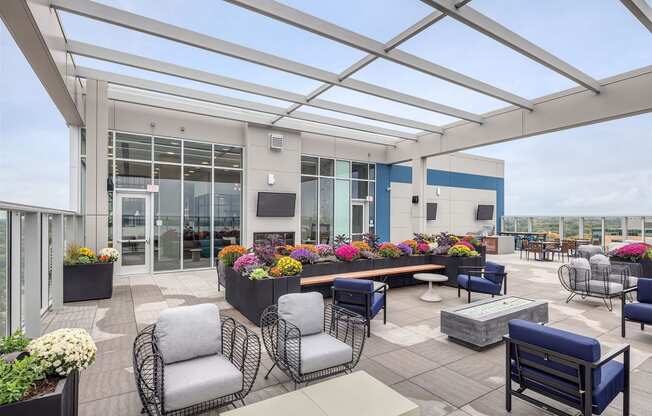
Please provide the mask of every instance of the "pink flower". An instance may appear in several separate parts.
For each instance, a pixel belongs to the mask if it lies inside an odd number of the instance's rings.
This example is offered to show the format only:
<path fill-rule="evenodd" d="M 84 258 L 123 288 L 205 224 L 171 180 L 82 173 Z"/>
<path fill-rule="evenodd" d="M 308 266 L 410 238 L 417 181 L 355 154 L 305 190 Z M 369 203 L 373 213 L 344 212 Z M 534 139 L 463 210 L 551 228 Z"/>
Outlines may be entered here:
<path fill-rule="evenodd" d="M 335 256 L 339 259 L 343 261 L 349 262 L 354 260 L 359 257 L 359 249 L 350 245 L 346 244 L 342 245 L 335 250 Z"/>

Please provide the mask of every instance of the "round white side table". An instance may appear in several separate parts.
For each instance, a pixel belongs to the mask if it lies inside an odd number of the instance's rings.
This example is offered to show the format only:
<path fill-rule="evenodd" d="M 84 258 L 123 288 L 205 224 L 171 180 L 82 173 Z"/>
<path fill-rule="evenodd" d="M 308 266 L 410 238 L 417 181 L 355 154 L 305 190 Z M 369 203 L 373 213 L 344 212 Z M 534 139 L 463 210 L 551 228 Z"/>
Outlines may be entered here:
<path fill-rule="evenodd" d="M 414 279 L 428 282 L 428 290 L 419 298 L 423 301 L 430 302 L 440 302 L 442 299 L 438 294 L 433 288 L 432 283 L 435 282 L 446 282 L 448 279 L 448 277 L 444 275 L 431 273 L 418 273 L 413 275 Z"/>

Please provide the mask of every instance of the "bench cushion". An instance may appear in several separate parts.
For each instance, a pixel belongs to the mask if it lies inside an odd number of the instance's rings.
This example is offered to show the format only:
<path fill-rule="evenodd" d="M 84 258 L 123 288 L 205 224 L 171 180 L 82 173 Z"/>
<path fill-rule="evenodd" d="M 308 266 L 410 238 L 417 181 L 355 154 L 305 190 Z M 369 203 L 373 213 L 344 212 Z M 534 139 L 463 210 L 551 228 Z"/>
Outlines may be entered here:
<path fill-rule="evenodd" d="M 208 355 L 218 354 L 221 350 L 221 329 L 219 309 L 215 304 L 201 304 L 198 305 L 170 308 L 161 312 L 155 328 L 159 350 L 162 355 L 165 364 L 169 364 Z"/>
<path fill-rule="evenodd" d="M 164 403 L 166 411 L 176 410 L 238 392 L 243 388 L 243 374 L 228 360 L 220 355 L 212 355 L 165 365 L 164 372 Z"/>
<path fill-rule="evenodd" d="M 307 335 L 316 334 L 322 332 L 324 323 L 324 305 L 323 296 L 318 292 L 310 292 L 306 293 L 294 293 L 281 296 L 278 300 L 278 313 L 279 317 L 294 325 L 299 329 L 302 336 Z"/>
<path fill-rule="evenodd" d="M 352 361 L 352 348 L 347 344 L 325 333 L 318 334 L 301 337 L 301 372 L 304 374 L 345 364 Z"/>

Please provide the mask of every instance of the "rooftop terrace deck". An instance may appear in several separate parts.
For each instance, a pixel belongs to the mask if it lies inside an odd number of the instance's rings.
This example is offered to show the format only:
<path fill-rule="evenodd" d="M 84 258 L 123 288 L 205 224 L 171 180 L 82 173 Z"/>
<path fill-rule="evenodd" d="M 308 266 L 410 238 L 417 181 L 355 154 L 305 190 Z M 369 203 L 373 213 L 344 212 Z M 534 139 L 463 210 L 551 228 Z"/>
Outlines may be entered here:
<path fill-rule="evenodd" d="M 443 415 L 464 416 L 504 414 L 504 381 L 503 346 L 497 346 L 485 351 L 477 352 L 449 341 L 439 330 L 440 309 L 463 303 L 454 288 L 444 287 L 439 289 L 444 300 L 440 303 L 426 303 L 417 299 L 425 289 L 422 285 L 389 290 L 388 324 L 384 327 L 381 320 L 374 322 L 358 369 L 362 369 L 422 406 L 422 415 Z M 96 363 L 82 374 L 80 389 L 80 415 L 140 415 L 141 408 L 131 368 L 131 346 L 138 329 L 156 320 L 159 312 L 169 307 L 209 302 L 218 304 L 224 314 L 248 322 L 224 300 L 224 292 L 218 292 L 215 271 L 200 271 L 147 276 L 137 276 L 116 280 L 113 298 L 108 300 L 67 304 L 64 309 L 45 317 L 45 332 L 62 327 L 79 327 L 87 329 L 95 339 L 99 350 Z M 564 303 L 566 296 L 557 279 L 556 270 L 560 263 L 525 262 L 516 255 L 488 256 L 508 266 L 510 294 L 549 301 L 550 324 L 559 328 L 598 338 L 606 349 L 620 343 L 620 311 L 609 312 L 600 299 L 575 300 L 568 304 Z M 632 415 L 647 414 L 646 408 L 652 401 L 652 333 L 630 330 L 627 339 L 632 348 Z M 264 352 L 262 366 L 253 391 L 245 401 L 249 403 L 288 392 L 293 386 L 281 372 L 275 369 L 267 381 L 262 378 L 271 363 Z M 512 415 L 538 415 L 547 413 L 515 398 Z M 620 414 L 621 398 L 603 414 L 610 415 Z M 480 299 L 484 295 L 474 294 L 474 299 Z"/>

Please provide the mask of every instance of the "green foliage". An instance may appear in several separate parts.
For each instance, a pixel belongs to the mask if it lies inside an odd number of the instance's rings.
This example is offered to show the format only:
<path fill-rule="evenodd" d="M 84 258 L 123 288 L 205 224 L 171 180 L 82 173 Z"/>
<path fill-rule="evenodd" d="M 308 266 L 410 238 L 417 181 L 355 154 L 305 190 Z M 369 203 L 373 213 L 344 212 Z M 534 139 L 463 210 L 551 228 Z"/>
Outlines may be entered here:
<path fill-rule="evenodd" d="M 0 339 L 0 353 L 5 354 L 17 352 L 25 351 L 30 341 L 21 330 L 17 330 L 11 335 L 7 336 Z"/>
<path fill-rule="evenodd" d="M 34 386 L 37 381 L 44 378 L 43 372 L 32 357 L 28 356 L 20 360 L 15 361 L 11 363 L 6 363 L 0 359 L 0 405 L 3 405 L 21 400 L 29 390 Z"/>

